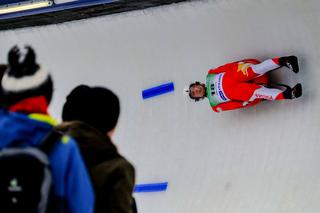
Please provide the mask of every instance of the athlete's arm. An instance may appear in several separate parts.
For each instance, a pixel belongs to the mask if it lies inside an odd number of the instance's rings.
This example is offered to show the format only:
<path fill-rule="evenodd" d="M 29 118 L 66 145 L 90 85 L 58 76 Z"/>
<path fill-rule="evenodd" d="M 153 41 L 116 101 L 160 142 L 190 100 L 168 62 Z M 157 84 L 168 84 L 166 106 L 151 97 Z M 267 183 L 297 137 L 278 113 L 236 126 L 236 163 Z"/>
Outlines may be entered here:
<path fill-rule="evenodd" d="M 257 104 L 261 102 L 261 100 L 257 99 L 253 101 L 248 103 L 249 102 L 235 101 L 231 101 L 223 103 L 221 103 L 212 108 L 212 110 L 216 112 L 220 112 L 225 111 L 232 110 L 236 109 L 249 107 Z"/>

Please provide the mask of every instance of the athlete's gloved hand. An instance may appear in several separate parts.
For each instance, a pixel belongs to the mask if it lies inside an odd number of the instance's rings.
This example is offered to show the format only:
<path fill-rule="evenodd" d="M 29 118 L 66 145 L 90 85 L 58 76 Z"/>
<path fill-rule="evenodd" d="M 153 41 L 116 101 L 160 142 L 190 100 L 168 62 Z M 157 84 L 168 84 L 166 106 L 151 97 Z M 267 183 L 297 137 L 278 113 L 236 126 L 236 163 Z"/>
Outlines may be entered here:
<path fill-rule="evenodd" d="M 214 112 L 217 112 L 218 113 L 223 111 L 222 108 L 218 107 L 213 107 L 215 108 L 212 108 Z"/>
<path fill-rule="evenodd" d="M 250 103 L 248 102 L 243 102 L 242 106 L 243 104 L 243 108 L 244 107 L 248 105 Z"/>

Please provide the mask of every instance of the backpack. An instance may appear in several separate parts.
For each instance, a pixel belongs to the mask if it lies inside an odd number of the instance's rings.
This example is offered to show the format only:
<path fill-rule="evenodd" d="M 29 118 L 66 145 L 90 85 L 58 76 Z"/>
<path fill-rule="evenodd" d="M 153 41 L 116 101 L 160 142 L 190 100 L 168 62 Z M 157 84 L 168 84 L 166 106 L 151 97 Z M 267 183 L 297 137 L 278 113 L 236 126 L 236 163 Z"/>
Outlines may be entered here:
<path fill-rule="evenodd" d="M 52 186 L 52 177 L 49 160 L 47 155 L 61 136 L 60 132 L 52 131 L 44 138 L 39 147 L 22 147 L 18 145 L 20 143 L 15 143 L 11 146 L 0 150 L 0 212 L 9 213 L 18 213 L 22 212 L 39 213 L 46 213 L 50 208 L 48 206 L 52 197 L 50 194 Z"/>

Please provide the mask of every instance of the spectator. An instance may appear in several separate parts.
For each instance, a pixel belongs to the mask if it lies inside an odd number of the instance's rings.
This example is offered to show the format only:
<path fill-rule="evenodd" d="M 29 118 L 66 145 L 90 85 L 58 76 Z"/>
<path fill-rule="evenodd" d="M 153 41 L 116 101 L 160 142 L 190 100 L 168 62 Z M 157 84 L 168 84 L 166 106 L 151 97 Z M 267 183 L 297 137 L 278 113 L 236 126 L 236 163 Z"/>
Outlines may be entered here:
<path fill-rule="evenodd" d="M 3 64 L 0 64 L 0 79 L 2 79 L 2 77 L 7 68 L 7 65 Z M 2 106 L 3 102 L 2 98 L 3 99 L 2 89 L 0 86 L 0 109 Z"/>
<path fill-rule="evenodd" d="M 63 108 L 62 118 L 64 122 L 56 128 L 75 138 L 78 143 L 91 177 L 95 192 L 96 198 L 95 212 L 98 213 L 129 213 L 134 212 L 133 207 L 134 200 L 132 195 L 135 179 L 135 171 L 133 166 L 122 156 L 118 152 L 116 147 L 111 140 L 111 138 L 117 123 L 120 111 L 120 105 L 118 97 L 111 91 L 105 88 L 99 87 L 90 87 L 85 85 L 81 85 L 74 88 L 68 96 Z"/>
<path fill-rule="evenodd" d="M 27 53 L 22 57 L 19 48 L 15 46 L 10 51 L 8 57 L 8 68 L 4 72 L 1 82 L 2 100 L 0 114 L 0 150 L 9 147 L 35 147 L 40 146 L 44 138 L 51 133 L 56 122 L 48 114 L 48 106 L 51 100 L 53 89 L 53 82 L 50 74 L 36 63 L 36 55 L 31 47 L 26 47 Z M 56 142 L 47 156 L 51 165 L 52 181 L 53 182 L 52 195 L 54 205 L 50 205 L 50 212 L 88 213 L 93 212 L 94 199 L 94 195 L 88 174 L 75 141 L 67 136 L 62 136 Z"/>

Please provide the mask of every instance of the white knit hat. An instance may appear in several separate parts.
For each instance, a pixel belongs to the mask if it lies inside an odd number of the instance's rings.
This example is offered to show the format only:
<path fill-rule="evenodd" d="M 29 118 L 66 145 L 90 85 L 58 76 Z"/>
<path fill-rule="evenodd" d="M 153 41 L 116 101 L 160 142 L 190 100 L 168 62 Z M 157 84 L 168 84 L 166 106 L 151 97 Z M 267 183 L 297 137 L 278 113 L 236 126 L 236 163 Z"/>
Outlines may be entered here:
<path fill-rule="evenodd" d="M 50 74 L 45 70 L 40 67 L 36 62 L 36 56 L 34 50 L 29 46 L 24 47 L 27 50 L 25 55 L 21 57 L 20 49 L 16 45 L 8 52 L 8 67 L 3 76 L 1 80 L 1 88 L 3 92 L 6 101 L 9 105 L 19 101 L 26 98 L 37 96 L 44 96 L 49 104 L 51 100 L 53 89 L 53 83 Z"/>

